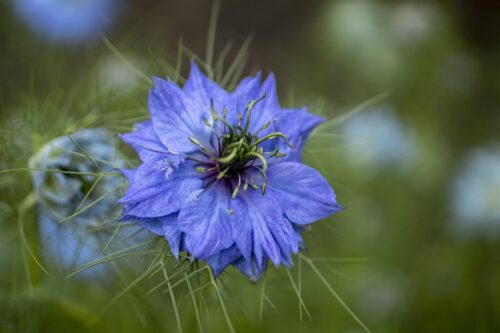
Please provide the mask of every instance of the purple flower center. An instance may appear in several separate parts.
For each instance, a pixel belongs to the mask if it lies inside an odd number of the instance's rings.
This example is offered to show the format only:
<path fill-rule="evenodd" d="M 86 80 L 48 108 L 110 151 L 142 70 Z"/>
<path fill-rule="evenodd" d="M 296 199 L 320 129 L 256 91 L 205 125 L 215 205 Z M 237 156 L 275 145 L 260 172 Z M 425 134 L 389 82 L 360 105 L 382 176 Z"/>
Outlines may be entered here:
<path fill-rule="evenodd" d="M 252 111 L 255 105 L 264 99 L 266 94 L 258 99 L 250 101 L 247 105 L 243 113 L 238 115 L 237 123 L 232 125 L 227 120 L 227 108 L 223 109 L 222 114 L 217 113 L 212 104 L 211 112 L 212 120 L 204 119 L 205 125 L 210 128 L 212 132 L 210 146 L 205 146 L 193 137 L 189 137 L 189 141 L 200 148 L 187 158 L 196 163 L 195 167 L 198 172 L 203 174 L 203 179 L 207 188 L 217 180 L 227 180 L 233 189 L 231 197 L 236 198 L 241 186 L 245 192 L 249 186 L 255 189 L 261 189 L 262 194 L 266 193 L 268 159 L 283 158 L 286 154 L 280 152 L 280 147 L 276 144 L 264 144 L 268 141 L 277 138 L 282 138 L 288 146 L 292 147 L 285 135 L 280 132 L 265 133 L 272 121 L 266 122 L 262 127 L 253 133 L 249 131 L 252 118 Z M 255 175 L 259 175 L 264 180 L 258 184 Z"/>

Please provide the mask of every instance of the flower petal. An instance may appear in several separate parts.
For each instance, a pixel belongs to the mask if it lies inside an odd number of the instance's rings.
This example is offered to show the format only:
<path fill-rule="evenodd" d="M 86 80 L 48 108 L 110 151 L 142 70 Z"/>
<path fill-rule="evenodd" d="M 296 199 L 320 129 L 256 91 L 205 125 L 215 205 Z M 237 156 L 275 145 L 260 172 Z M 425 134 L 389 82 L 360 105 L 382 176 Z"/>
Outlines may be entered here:
<path fill-rule="evenodd" d="M 298 244 L 291 223 L 284 217 L 283 212 L 278 203 L 274 198 L 266 195 L 262 195 L 260 191 L 251 189 L 246 192 L 239 194 L 237 198 L 231 201 L 231 208 L 234 212 L 231 216 L 231 221 L 233 237 L 244 258 L 251 261 L 253 253 L 258 264 L 262 265 L 264 257 L 267 257 L 277 266 L 287 261 L 282 258 L 290 259 L 290 252 L 297 253 L 298 249 Z"/>
<path fill-rule="evenodd" d="M 136 224 L 157 235 L 163 236 L 164 234 L 161 222 L 158 219 L 154 218 L 143 218 L 139 219 L 135 217 L 131 216 L 125 216 L 123 217 L 122 217 L 121 221 L 130 221 Z"/>
<path fill-rule="evenodd" d="M 179 255 L 179 251 L 183 250 L 182 242 L 183 238 L 182 232 L 179 229 L 178 217 L 179 213 L 175 213 L 161 218 L 160 220 L 164 236 L 165 236 L 169 244 L 172 254 L 178 259 Z"/>
<path fill-rule="evenodd" d="M 229 93 L 226 91 L 216 83 L 204 75 L 196 64 L 194 60 L 191 60 L 191 68 L 189 76 L 183 88 L 183 91 L 187 97 L 197 103 L 199 108 L 203 109 L 208 114 L 210 111 L 212 101 L 217 112 L 221 112 L 223 108 L 228 101 L 229 97 Z"/>
<path fill-rule="evenodd" d="M 304 229 L 305 228 L 304 225 L 300 225 L 294 224 L 292 222 L 293 230 L 294 228 L 294 233 L 298 243 L 299 247 L 300 250 L 304 250 L 306 248 L 301 233 Z"/>
<path fill-rule="evenodd" d="M 241 253 L 237 247 L 234 245 L 206 259 L 206 261 L 210 266 L 215 277 L 219 276 L 226 267 L 241 258 Z"/>
<path fill-rule="evenodd" d="M 183 251 L 182 240 L 182 232 L 179 231 L 178 226 L 178 213 L 174 213 L 160 218 L 139 218 L 132 216 L 125 215 L 121 219 L 121 221 L 130 221 L 136 224 L 157 235 L 161 236 L 165 236 L 169 244 L 172 254 L 178 259 L 179 251 Z"/>
<path fill-rule="evenodd" d="M 289 161 L 300 162 L 303 147 L 309 135 L 314 128 L 326 120 L 325 119 L 316 115 L 307 112 L 307 108 L 299 109 L 283 109 L 279 115 L 275 122 L 276 130 L 285 134 L 290 142 L 293 146 L 292 148 L 288 147 L 284 142 L 281 142 L 281 151 L 287 154 L 285 160 Z"/>
<path fill-rule="evenodd" d="M 153 126 L 152 121 L 149 120 L 137 125 L 134 131 L 120 135 L 123 141 L 132 147 L 138 154 L 141 160 L 144 162 L 157 160 L 163 158 L 168 151 L 167 149 L 157 136 Z"/>
<path fill-rule="evenodd" d="M 256 104 L 252 113 L 252 122 L 250 126 L 250 132 L 258 132 L 267 122 L 271 121 L 271 125 L 266 130 L 262 131 L 260 135 L 263 136 L 275 130 L 274 127 L 274 120 L 278 118 L 281 112 L 277 94 L 276 82 L 274 74 L 272 73 L 267 76 L 260 89 L 257 99 L 265 95 L 266 96 L 263 100 Z"/>
<path fill-rule="evenodd" d="M 234 266 L 237 268 L 250 279 L 251 282 L 257 282 L 260 278 L 263 272 L 267 266 L 267 259 L 260 265 L 256 262 L 255 258 L 248 260 L 244 258 L 241 258 L 235 262 L 234 261 Z"/>
<path fill-rule="evenodd" d="M 102 250 L 98 238 L 88 234 L 85 228 L 89 228 L 89 224 L 84 220 L 78 221 L 84 223 L 76 223 L 72 226 L 65 224 L 57 223 L 57 220 L 49 213 L 39 206 L 38 211 L 38 226 L 40 234 L 41 245 L 42 250 L 48 259 L 56 261 L 55 263 L 66 269 L 81 265 L 98 258 L 102 256 Z M 103 272 L 105 267 L 92 267 L 89 271 L 85 270 L 85 275 L 89 277 L 98 272 Z"/>
<path fill-rule="evenodd" d="M 231 96 L 240 102 L 240 106 L 244 107 L 239 111 L 243 111 L 245 106 L 251 101 L 249 100 L 260 98 L 259 94 L 261 90 L 261 72 L 259 71 L 255 76 L 251 76 L 243 78 L 235 89 L 231 92 Z"/>
<path fill-rule="evenodd" d="M 259 71 L 256 76 L 252 76 L 243 78 L 235 89 L 230 94 L 231 98 L 231 102 L 228 106 L 227 118 L 230 124 L 236 124 L 239 114 L 243 114 L 248 103 L 261 97 L 259 94 L 260 93 L 261 79 L 261 72 Z M 244 123 L 247 120 L 243 120 Z"/>
<path fill-rule="evenodd" d="M 252 133 L 256 132 L 269 121 L 271 121 L 278 117 L 280 108 L 277 95 L 275 78 L 273 74 L 268 75 L 265 81 L 261 85 L 261 72 L 258 72 L 256 76 L 243 79 L 235 90 L 231 93 L 231 97 L 233 98 L 236 114 L 242 114 L 249 103 L 260 98 L 265 97 L 253 106 L 251 117 L 251 122 L 249 126 L 249 132 Z M 260 134 L 263 135 L 272 131 L 273 125 Z"/>
<path fill-rule="evenodd" d="M 170 173 L 168 179 L 166 170 L 158 168 L 158 163 L 143 163 L 136 171 L 134 180 L 126 193 L 118 202 L 124 206 L 124 215 L 142 218 L 162 217 L 178 211 L 186 198 L 194 191 L 201 187 L 202 181 L 196 177 L 186 177 L 181 168 L 190 168 L 190 166 L 182 165 L 178 171 Z"/>
<path fill-rule="evenodd" d="M 280 109 L 279 98 L 278 100 L 276 79 L 274 74 L 270 73 L 262 84 L 260 91 L 261 94 L 266 94 L 266 99 L 262 101 L 266 108 L 276 110 Z"/>
<path fill-rule="evenodd" d="M 280 114 L 276 121 L 276 125 L 278 129 L 291 139 L 299 136 L 305 139 L 315 127 L 325 121 L 325 119 L 321 117 L 314 114 L 308 112 L 306 107 L 299 109 L 283 109 Z"/>
<path fill-rule="evenodd" d="M 181 209 L 179 217 L 179 229 L 186 234 L 185 241 L 187 249 L 193 257 L 202 259 L 207 258 L 231 246 L 233 242 L 231 235 L 231 225 L 229 220 L 228 203 L 229 195 L 223 185 L 215 182 L 210 188 L 194 192 L 186 201 Z"/>
<path fill-rule="evenodd" d="M 270 165 L 267 171 L 268 181 L 265 197 L 269 196 L 278 202 L 288 219 L 294 223 L 299 224 L 306 224 L 311 223 L 326 217 L 342 209 L 336 201 L 335 193 L 319 172 L 303 164 L 292 162 L 284 162 Z"/>
<path fill-rule="evenodd" d="M 203 120 L 206 114 L 206 109 L 201 109 L 196 101 L 187 98 L 182 90 L 172 82 L 158 78 L 154 78 L 154 88 L 150 90 L 149 97 L 149 110 L 152 116 L 153 125 L 159 138 L 169 151 L 175 153 L 186 153 L 193 152 L 199 148 L 189 140 L 189 137 L 193 137 L 203 144 L 209 144 L 210 130 L 204 125 Z"/>
<path fill-rule="evenodd" d="M 129 183 L 132 183 L 134 179 L 136 171 L 136 169 L 127 169 L 122 168 L 120 171 L 126 178 Z"/>

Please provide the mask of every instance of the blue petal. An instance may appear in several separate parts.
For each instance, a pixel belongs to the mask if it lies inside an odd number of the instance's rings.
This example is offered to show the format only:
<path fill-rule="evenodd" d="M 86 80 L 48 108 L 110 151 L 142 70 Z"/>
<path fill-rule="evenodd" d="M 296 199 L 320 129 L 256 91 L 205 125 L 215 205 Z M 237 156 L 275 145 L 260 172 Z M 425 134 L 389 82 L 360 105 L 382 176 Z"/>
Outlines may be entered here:
<path fill-rule="evenodd" d="M 303 147 L 309 135 L 314 128 L 326 120 L 325 119 L 316 115 L 309 113 L 305 107 L 301 109 L 283 109 L 275 122 L 276 130 L 285 134 L 293 146 L 291 149 L 282 142 L 282 146 L 281 151 L 287 154 L 285 160 L 289 161 L 300 162 Z"/>
<path fill-rule="evenodd" d="M 126 178 L 129 183 L 132 183 L 134 179 L 136 171 L 135 169 L 120 169 L 120 171 Z"/>
<path fill-rule="evenodd" d="M 284 217 L 283 212 L 279 204 L 273 197 L 266 195 L 262 195 L 260 191 L 251 189 L 246 192 L 240 193 L 237 198 L 231 201 L 231 207 L 234 212 L 231 216 L 231 222 L 234 239 L 243 256 L 247 260 L 251 260 L 253 253 L 258 264 L 262 265 L 264 257 L 268 257 L 276 266 L 285 262 L 281 258 L 290 259 L 290 252 L 298 253 L 298 246 L 291 223 Z"/>
<path fill-rule="evenodd" d="M 213 273 L 215 277 L 219 276 L 226 267 L 241 258 L 241 253 L 237 247 L 233 245 L 227 249 L 224 250 L 206 259 L 207 264 L 212 268 Z"/>
<path fill-rule="evenodd" d="M 197 103 L 199 108 L 203 109 L 207 114 L 210 110 L 212 101 L 217 112 L 221 112 L 226 103 L 228 103 L 229 95 L 224 89 L 204 75 L 196 64 L 194 60 L 191 60 L 191 70 L 187 80 L 183 88 L 183 91 L 187 97 Z"/>
<path fill-rule="evenodd" d="M 190 168 L 191 166 L 181 166 L 179 171 L 174 172 L 167 178 L 166 171 L 158 168 L 158 163 L 143 163 L 137 170 L 133 181 L 127 192 L 118 202 L 124 206 L 124 214 L 140 218 L 147 218 L 160 217 L 168 215 L 178 211 L 185 199 L 194 191 L 201 187 L 202 182 L 199 178 L 193 177 L 186 177 L 181 168 Z"/>
<path fill-rule="evenodd" d="M 261 77 L 262 75 L 260 71 L 254 76 L 251 76 L 243 78 L 235 89 L 231 92 L 231 96 L 236 99 L 242 99 L 240 106 L 243 106 L 242 112 L 244 108 L 250 100 L 259 98 L 259 95 L 261 91 Z"/>
<path fill-rule="evenodd" d="M 210 188 L 194 192 L 186 201 L 181 209 L 179 217 L 179 227 L 182 232 L 186 233 L 185 241 L 187 250 L 195 258 L 205 259 L 231 246 L 233 242 L 231 235 L 231 225 L 229 220 L 228 203 L 229 195 L 223 185 L 215 182 Z"/>
<path fill-rule="evenodd" d="M 236 123 L 238 114 L 243 114 L 248 103 L 261 97 L 260 93 L 261 81 L 261 72 L 259 71 L 256 76 L 251 77 L 247 77 L 241 80 L 237 87 L 231 93 L 231 103 L 228 107 L 228 113 L 227 117 L 229 122 L 234 124 Z M 255 109 L 251 112 L 254 113 Z"/>
<path fill-rule="evenodd" d="M 163 236 L 164 234 L 162 224 L 159 220 L 155 218 L 147 219 L 138 219 L 133 217 L 125 216 L 121 219 L 124 220 L 129 220 L 144 228 L 157 235 Z"/>
<path fill-rule="evenodd" d="M 172 254 L 178 259 L 179 251 L 183 250 L 182 243 L 182 232 L 179 231 L 178 226 L 178 212 L 170 215 L 159 218 L 139 218 L 132 216 L 123 216 L 120 221 L 130 221 L 144 228 L 157 235 L 161 236 L 165 236 L 170 246 Z"/>
<path fill-rule="evenodd" d="M 264 125 L 271 120 L 271 126 L 260 134 L 262 136 L 272 131 L 274 126 L 273 120 L 277 119 L 280 113 L 280 108 L 276 88 L 276 81 L 273 74 L 268 75 L 265 81 L 261 85 L 261 74 L 259 71 L 255 77 L 248 77 L 242 80 L 238 86 L 231 94 L 233 102 L 233 116 L 243 113 L 249 102 L 260 98 L 265 95 L 265 98 L 254 105 L 251 116 L 251 122 L 249 128 L 250 133 L 256 132 Z"/>
<path fill-rule="evenodd" d="M 257 282 L 260 278 L 267 266 L 267 259 L 260 265 L 256 262 L 255 258 L 248 260 L 244 258 L 241 258 L 235 262 L 234 265 L 237 268 L 250 279 L 251 282 Z"/>
<path fill-rule="evenodd" d="M 54 261 L 62 268 L 66 270 L 86 263 L 99 258 L 103 255 L 98 238 L 89 235 L 85 228 L 89 226 L 88 221 L 81 220 L 73 226 L 66 224 L 58 223 L 56 219 L 43 209 L 39 208 L 38 213 L 38 219 L 42 251 L 48 260 Z M 97 266 L 83 272 L 83 276 L 90 277 L 98 272 L 104 272 L 105 267 L 101 266 Z"/>
<path fill-rule="evenodd" d="M 153 126 L 152 121 L 149 120 L 142 123 L 138 124 L 133 132 L 122 134 L 120 136 L 124 142 L 131 146 L 138 154 L 141 160 L 144 162 L 157 160 L 163 158 L 168 151 L 167 149 L 157 136 Z"/>
<path fill-rule="evenodd" d="M 299 245 L 299 249 L 302 250 L 306 248 L 301 233 L 303 231 L 304 227 L 303 225 L 292 224 L 294 231 L 295 237 Z"/>
<path fill-rule="evenodd" d="M 160 219 L 163 233 L 169 243 L 172 254 L 178 259 L 179 251 L 183 250 L 182 241 L 183 236 L 181 231 L 179 230 L 178 215 L 177 213 L 162 218 Z"/>
<path fill-rule="evenodd" d="M 276 81 L 274 76 L 271 72 L 267 77 L 260 88 L 258 96 L 259 97 L 266 95 L 266 96 L 263 100 L 256 104 L 252 113 L 252 122 L 250 128 L 250 132 L 256 132 L 269 121 L 271 121 L 271 125 L 265 131 L 261 132 L 261 136 L 262 136 L 274 131 L 274 120 L 278 118 L 281 112 L 277 94 Z"/>
<path fill-rule="evenodd" d="M 279 163 L 271 164 L 267 172 L 268 180 L 266 193 L 266 197 L 270 197 L 277 201 L 290 221 L 297 224 L 306 224 L 311 223 L 326 217 L 342 209 L 340 205 L 336 202 L 336 196 L 326 180 L 315 170 L 303 164 L 292 162 Z"/>
<path fill-rule="evenodd" d="M 280 114 L 276 121 L 277 128 L 290 138 L 301 137 L 306 138 L 314 128 L 326 120 L 324 118 L 308 112 L 306 107 L 304 107 L 300 109 L 282 109 Z"/>
<path fill-rule="evenodd" d="M 193 152 L 199 148 L 187 139 L 192 136 L 202 143 L 208 145 L 210 136 L 210 130 L 203 124 L 203 119 L 207 114 L 205 108 L 200 108 L 197 102 L 186 97 L 183 91 L 172 82 L 158 78 L 154 78 L 154 88 L 150 90 L 149 97 L 149 110 L 152 116 L 153 125 L 162 143 L 167 147 L 170 152 L 177 153 L 186 153 Z"/>
<path fill-rule="evenodd" d="M 265 100 L 263 101 L 266 107 L 267 108 L 275 110 L 280 109 L 279 98 L 278 100 L 277 90 L 277 86 L 275 77 L 273 73 L 270 73 L 266 78 L 261 87 L 261 94 L 266 94 L 267 96 Z"/>

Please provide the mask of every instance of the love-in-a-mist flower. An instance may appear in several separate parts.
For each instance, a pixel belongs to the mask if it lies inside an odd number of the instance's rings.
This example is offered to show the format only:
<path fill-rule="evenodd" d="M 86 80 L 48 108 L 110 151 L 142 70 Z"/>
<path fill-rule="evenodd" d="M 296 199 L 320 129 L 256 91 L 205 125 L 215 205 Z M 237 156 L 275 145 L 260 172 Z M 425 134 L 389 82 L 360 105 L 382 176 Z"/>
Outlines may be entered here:
<path fill-rule="evenodd" d="M 260 72 L 254 77 L 244 78 L 232 92 L 228 92 L 206 77 L 193 62 L 188 79 L 182 89 L 170 80 L 154 78 L 154 86 L 149 93 L 149 108 L 151 120 L 138 124 L 134 132 L 122 135 L 123 140 L 136 150 L 143 162 L 136 170 L 124 171 L 131 185 L 120 202 L 124 207 L 124 219 L 133 220 L 154 232 L 167 238 L 174 255 L 178 256 L 179 251 L 185 251 L 194 259 L 206 260 L 217 276 L 232 263 L 252 280 L 258 279 L 269 259 L 275 266 L 292 264 L 292 255 L 298 252 L 302 242 L 299 230 L 304 225 L 312 223 L 340 210 L 332 189 L 320 173 L 300 162 L 301 150 L 312 129 L 324 120 L 310 113 L 305 109 L 284 109 L 279 106 L 274 75 L 269 75 L 262 83 Z"/>
<path fill-rule="evenodd" d="M 66 269 L 77 266 L 102 256 L 103 245 L 109 238 L 114 229 L 110 229 L 106 232 L 90 231 L 101 227 L 103 222 L 109 222 L 120 217 L 121 209 L 114 204 L 119 197 L 123 181 L 121 176 L 104 176 L 124 166 L 124 160 L 118 158 L 113 145 L 113 134 L 101 129 L 85 129 L 71 134 L 53 139 L 42 147 L 30 160 L 29 165 L 32 170 L 32 179 L 38 204 L 37 211 L 41 244 L 46 256 Z"/>

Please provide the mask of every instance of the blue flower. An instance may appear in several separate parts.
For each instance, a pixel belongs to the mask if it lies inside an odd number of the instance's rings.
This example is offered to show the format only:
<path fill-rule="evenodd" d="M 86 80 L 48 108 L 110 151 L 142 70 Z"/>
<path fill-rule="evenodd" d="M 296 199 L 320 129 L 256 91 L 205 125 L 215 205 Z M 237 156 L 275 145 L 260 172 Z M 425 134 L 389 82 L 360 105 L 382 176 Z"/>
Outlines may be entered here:
<path fill-rule="evenodd" d="M 110 27 L 117 13 L 117 7 L 120 3 L 115 0 L 14 0 L 13 3 L 14 8 L 19 17 L 35 32 L 44 38 L 55 42 L 68 43 L 77 43 L 94 39 L 100 35 L 103 31 Z"/>
<path fill-rule="evenodd" d="M 179 251 L 187 251 L 193 259 L 206 260 L 217 276 L 229 265 L 234 265 L 252 280 L 258 280 L 269 259 L 275 266 L 292 264 L 292 255 L 297 253 L 302 243 L 300 232 L 301 226 L 315 222 L 340 210 L 333 191 L 319 172 L 301 163 L 300 156 L 302 147 L 313 128 L 324 120 L 309 113 L 305 109 L 285 109 L 280 107 L 277 96 L 275 78 L 271 73 L 262 83 L 260 72 L 254 77 L 244 78 L 232 92 L 228 92 L 202 74 L 193 61 L 186 85 L 181 88 L 168 79 L 154 78 L 154 87 L 149 94 L 149 109 L 152 119 L 137 125 L 135 131 L 122 135 L 122 139 L 136 150 L 142 162 L 136 170 L 123 170 L 131 185 L 120 202 L 124 207 L 124 219 L 133 220 L 155 233 L 166 237 L 174 255 L 178 256 Z"/>
<path fill-rule="evenodd" d="M 117 159 L 115 150 L 113 146 L 113 134 L 101 129 L 84 129 L 70 135 L 57 138 L 47 143 L 30 159 L 29 166 L 33 169 L 32 178 L 38 205 L 38 219 L 41 242 L 45 255 L 57 261 L 62 267 L 67 268 L 82 264 L 102 256 L 103 245 L 109 238 L 114 229 L 108 233 L 98 232 L 92 232 L 88 229 L 97 228 L 104 222 L 119 218 L 122 210 L 114 204 L 119 197 L 123 181 L 121 176 L 97 176 L 101 173 L 109 173 L 116 169 L 124 166 L 122 159 Z M 70 219 L 64 220 L 78 210 L 80 212 Z"/>

